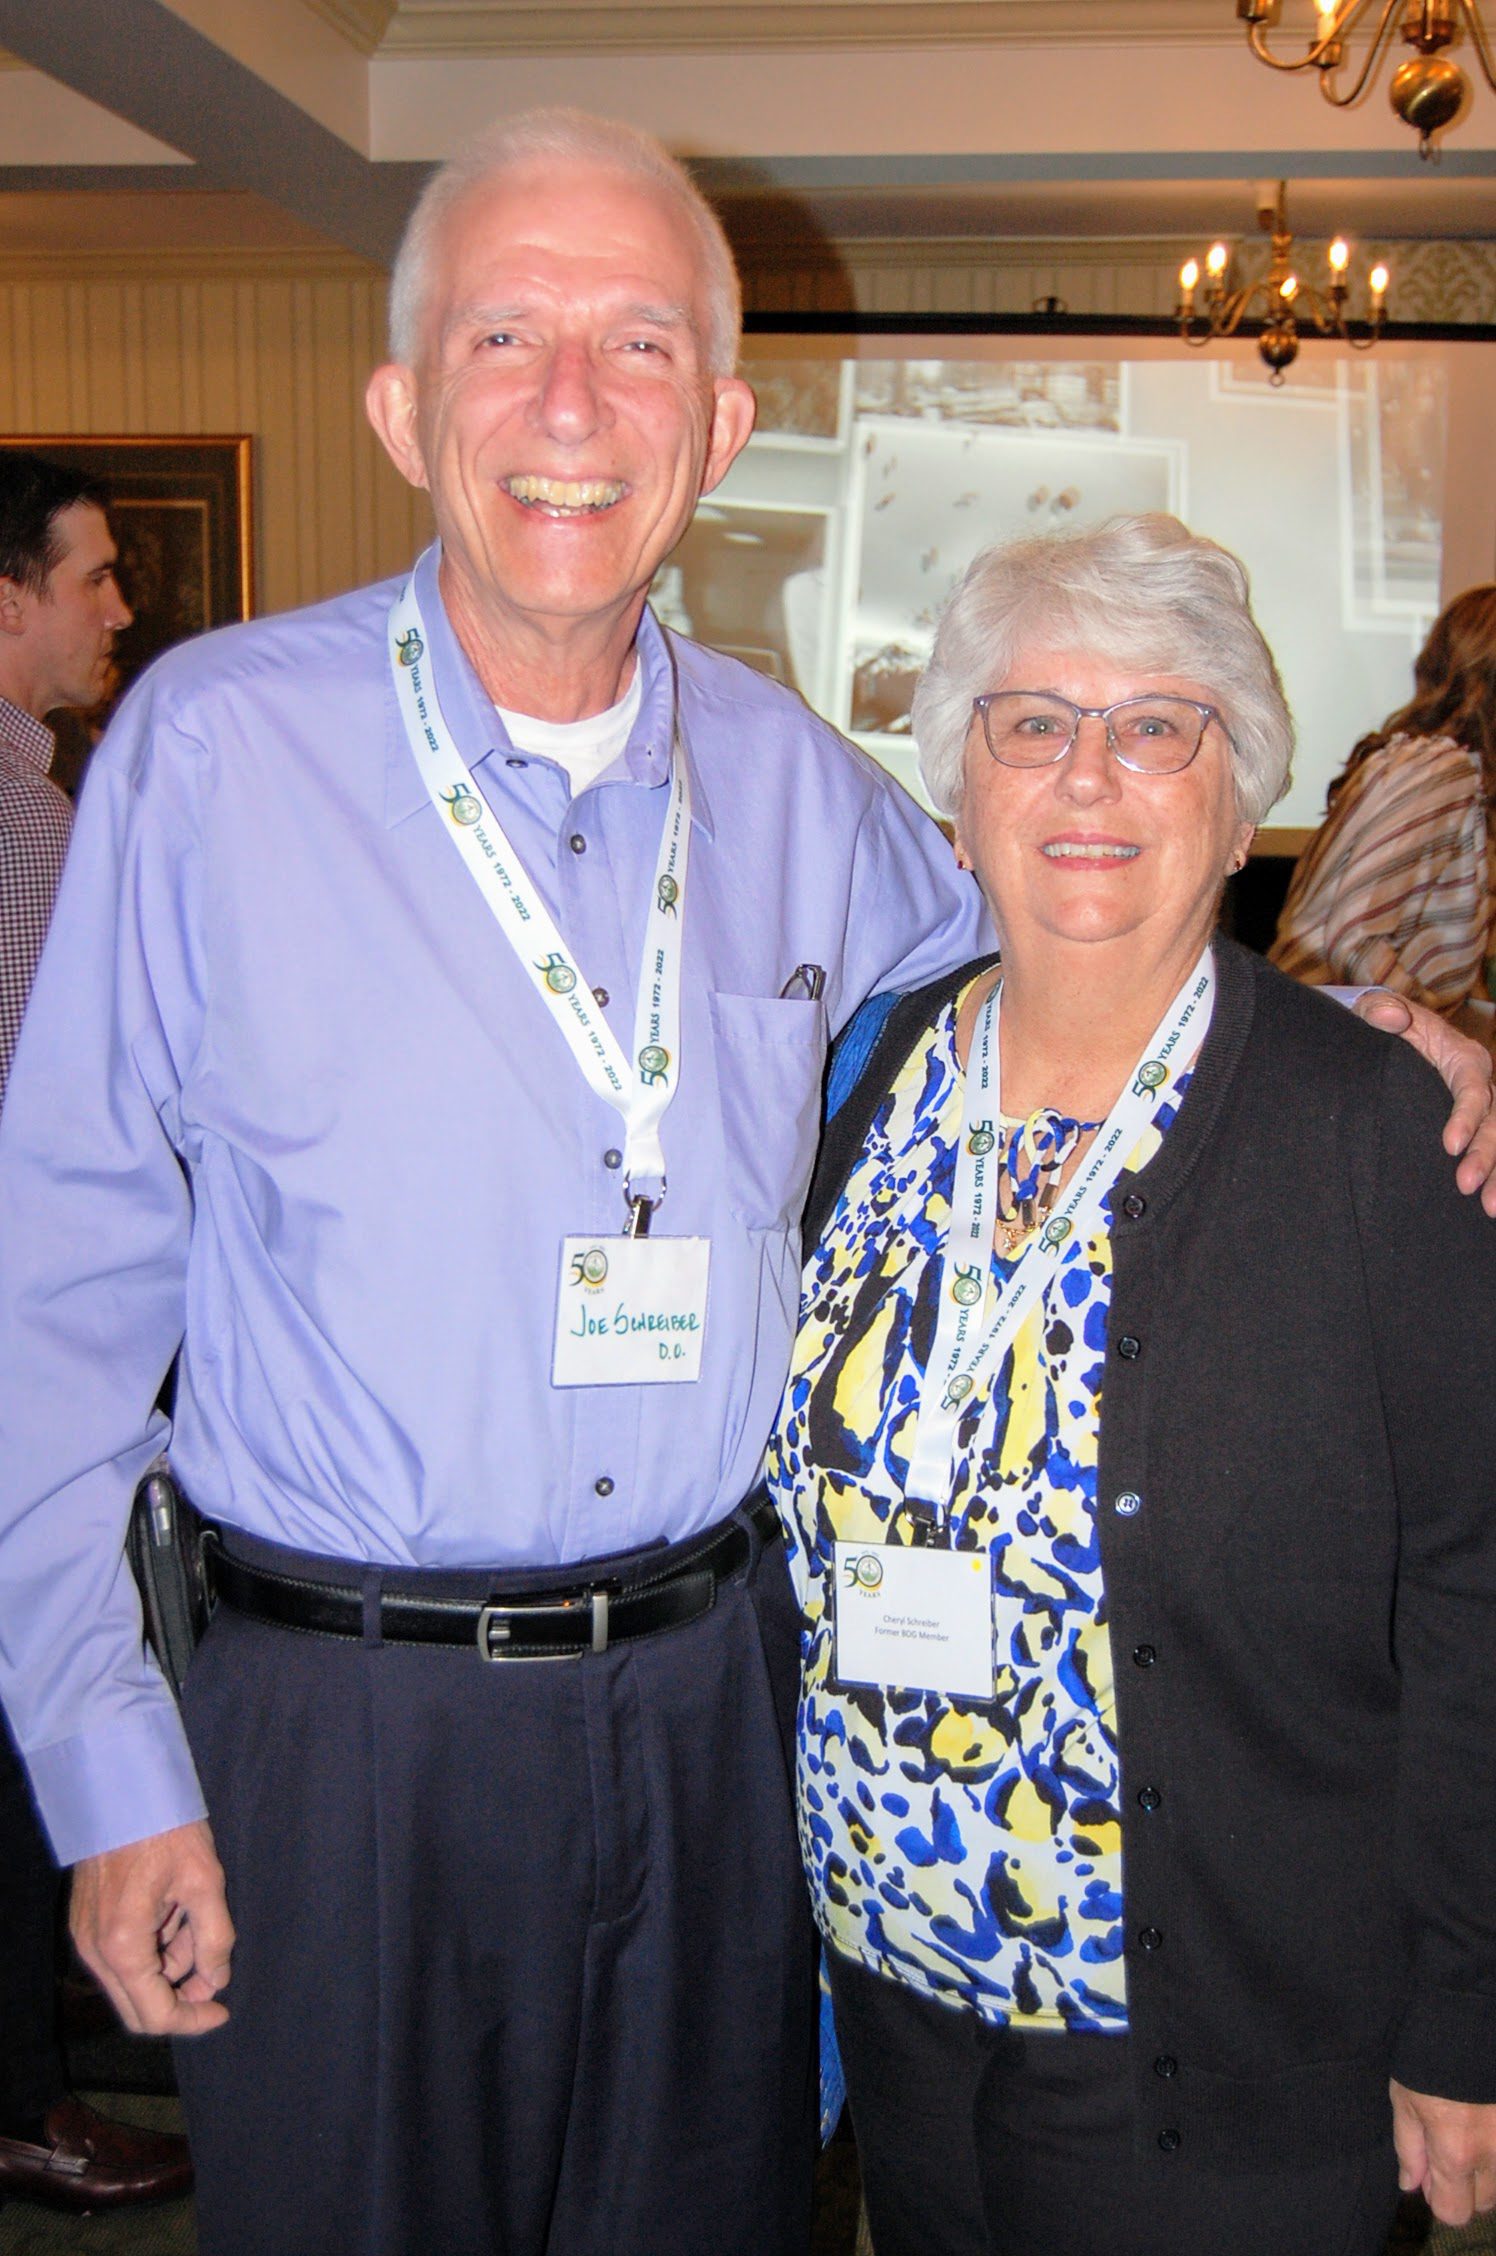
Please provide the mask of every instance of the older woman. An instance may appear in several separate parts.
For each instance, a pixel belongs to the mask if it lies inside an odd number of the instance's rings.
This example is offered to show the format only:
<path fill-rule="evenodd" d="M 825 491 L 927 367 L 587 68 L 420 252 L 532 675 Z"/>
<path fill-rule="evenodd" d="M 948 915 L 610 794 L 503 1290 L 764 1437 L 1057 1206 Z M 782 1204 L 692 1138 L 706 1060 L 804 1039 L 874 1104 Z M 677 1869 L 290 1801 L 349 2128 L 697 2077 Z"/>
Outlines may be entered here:
<path fill-rule="evenodd" d="M 800 1334 L 769 1473 L 795 1539 L 807 1623 L 798 1751 L 802 1842 L 824 1939 L 877 2256 L 1372 2256 L 1384 2243 L 1400 2172 L 1454 2222 L 1496 2199 L 1496 1446 L 1496 1247 L 1438 1151 L 1439 1083 L 1410 1053 L 1213 933 L 1222 885 L 1287 778 L 1292 727 L 1236 561 L 1169 518 L 1151 516 L 982 556 L 950 603 L 914 711 L 925 774 L 990 902 L 1004 951 L 853 1026 L 820 1175 Z"/>

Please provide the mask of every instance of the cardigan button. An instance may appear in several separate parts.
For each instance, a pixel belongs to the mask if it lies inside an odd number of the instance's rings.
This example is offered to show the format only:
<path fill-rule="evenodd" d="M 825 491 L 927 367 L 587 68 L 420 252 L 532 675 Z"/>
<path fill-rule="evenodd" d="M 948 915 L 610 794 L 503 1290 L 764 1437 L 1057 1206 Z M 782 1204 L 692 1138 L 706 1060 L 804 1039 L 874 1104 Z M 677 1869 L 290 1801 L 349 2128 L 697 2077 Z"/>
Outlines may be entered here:
<path fill-rule="evenodd" d="M 1155 1811 L 1161 1806 L 1162 1798 L 1161 1792 L 1153 1786 L 1145 1786 L 1138 1791 L 1136 1798 L 1138 1805 L 1144 1812 L 1151 1813 Z"/>
<path fill-rule="evenodd" d="M 1162 1932 L 1153 1926 L 1147 1926 L 1138 1931 L 1137 1940 L 1140 1948 L 1149 1953 L 1156 1952 L 1162 1947 L 1164 1939 Z"/>
<path fill-rule="evenodd" d="M 1134 1360 L 1141 1354 L 1141 1341 L 1131 1334 L 1122 1336 L 1117 1342 L 1118 1355 L 1124 1360 Z"/>
<path fill-rule="evenodd" d="M 1141 1509 L 1142 1500 L 1140 1495 L 1133 1491 L 1125 1491 L 1118 1494 L 1114 1503 L 1114 1509 L 1118 1515 L 1128 1517 L 1135 1516 Z"/>
<path fill-rule="evenodd" d="M 1150 1643 L 1141 1643 L 1133 1648 L 1132 1657 L 1135 1665 L 1141 1668 L 1150 1668 L 1156 1661 L 1156 1648 Z"/>
<path fill-rule="evenodd" d="M 1178 2073 L 1178 2062 L 1174 2056 L 1164 2054 L 1155 2058 L 1153 2065 L 1154 2073 L 1165 2080 L 1171 2078 Z"/>
<path fill-rule="evenodd" d="M 1177 2128 L 1167 2127 L 1158 2132 L 1157 2144 L 1163 2152 L 1170 2153 L 1177 2151 L 1181 2143 L 1181 2134 Z"/>
<path fill-rule="evenodd" d="M 1140 1219 L 1146 1212 L 1147 1203 L 1146 1198 L 1134 1192 L 1128 1194 L 1122 1202 L 1122 1211 L 1127 1218 L 1135 1220 Z"/>

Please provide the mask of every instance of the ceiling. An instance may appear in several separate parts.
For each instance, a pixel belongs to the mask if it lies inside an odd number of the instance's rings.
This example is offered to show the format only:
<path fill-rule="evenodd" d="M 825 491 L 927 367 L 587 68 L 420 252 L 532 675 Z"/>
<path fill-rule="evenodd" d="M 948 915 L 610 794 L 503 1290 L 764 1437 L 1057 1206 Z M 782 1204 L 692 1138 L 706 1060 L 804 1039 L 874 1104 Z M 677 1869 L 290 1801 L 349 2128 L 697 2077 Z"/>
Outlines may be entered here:
<path fill-rule="evenodd" d="M 132 254 L 311 252 L 322 246 L 385 262 L 424 170 L 485 118 L 539 101 L 575 101 L 649 126 L 690 159 L 745 247 L 818 234 L 840 240 L 984 237 L 1157 241 L 1252 233 L 1256 182 L 1288 176 L 1295 230 L 1308 236 L 1342 227 L 1373 238 L 1496 238 L 1496 97 L 1481 87 L 1437 165 L 1425 165 L 1378 90 L 1352 112 L 1331 109 L 1305 77 L 1278 78 L 1247 55 L 1231 0 L 600 0 L 45 0 L 0 0 L 0 37 L 11 65 L 0 72 L 0 236 L 7 258 L 62 259 Z M 1313 20 L 1310 0 L 1283 0 L 1285 51 Z"/>

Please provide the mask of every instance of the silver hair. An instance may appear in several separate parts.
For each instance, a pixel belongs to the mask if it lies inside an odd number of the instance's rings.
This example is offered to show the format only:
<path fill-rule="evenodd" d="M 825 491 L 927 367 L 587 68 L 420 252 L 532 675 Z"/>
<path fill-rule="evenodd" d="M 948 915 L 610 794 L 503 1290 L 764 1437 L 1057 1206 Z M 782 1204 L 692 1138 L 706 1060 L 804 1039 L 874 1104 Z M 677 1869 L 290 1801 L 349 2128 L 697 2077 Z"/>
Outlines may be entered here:
<path fill-rule="evenodd" d="M 944 606 L 932 653 L 912 699 L 912 725 L 925 784 L 936 807 L 949 816 L 959 809 L 974 696 L 1005 683 L 1023 644 L 1037 641 L 1050 650 L 1090 653 L 1137 672 L 1183 675 L 1203 686 L 1226 720 L 1237 808 L 1242 819 L 1257 824 L 1288 787 L 1294 742 L 1293 724 L 1272 654 L 1251 613 L 1246 569 L 1230 552 L 1164 513 L 1118 516 L 1096 530 L 1022 539 L 980 553 Z"/>
<path fill-rule="evenodd" d="M 418 352 L 433 248 L 452 206 L 473 187 L 539 160 L 601 167 L 654 187 L 673 200 L 697 239 L 708 304 L 708 332 L 704 342 L 708 371 L 714 378 L 734 373 L 741 332 L 741 289 L 732 253 L 718 217 L 681 164 L 655 138 L 621 121 L 604 119 L 578 109 L 557 106 L 538 108 L 496 122 L 473 137 L 428 180 L 409 218 L 391 274 L 389 294 L 389 348 L 392 359 L 410 366 Z"/>

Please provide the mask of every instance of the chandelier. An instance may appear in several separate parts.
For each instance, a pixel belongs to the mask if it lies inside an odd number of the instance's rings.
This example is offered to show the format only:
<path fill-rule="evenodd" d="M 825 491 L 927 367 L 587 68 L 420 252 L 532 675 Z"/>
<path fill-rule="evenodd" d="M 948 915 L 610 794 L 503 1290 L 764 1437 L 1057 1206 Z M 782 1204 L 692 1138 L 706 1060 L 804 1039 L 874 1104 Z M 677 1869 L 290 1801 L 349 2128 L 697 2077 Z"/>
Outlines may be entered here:
<path fill-rule="evenodd" d="M 1298 355 L 1300 326 L 1310 322 L 1320 336 L 1335 336 L 1355 350 L 1367 350 L 1375 344 L 1384 326 L 1388 268 L 1378 263 L 1369 273 L 1369 312 L 1358 332 L 1346 323 L 1348 244 L 1338 236 L 1328 248 L 1328 280 L 1323 291 L 1298 277 L 1292 261 L 1293 241 L 1286 217 L 1286 183 L 1279 181 L 1275 202 L 1260 190 L 1259 224 L 1271 233 L 1271 257 L 1266 275 L 1235 290 L 1226 289 L 1227 245 L 1217 241 L 1206 255 L 1203 306 L 1195 303 L 1202 276 L 1198 260 L 1190 257 L 1179 271 L 1180 299 L 1175 315 L 1183 342 L 1198 349 L 1236 333 L 1247 319 L 1261 319 L 1257 350 L 1271 371 L 1270 383 L 1281 386 L 1286 369 Z"/>
<path fill-rule="evenodd" d="M 1401 41 L 1418 51 L 1400 63 L 1390 79 L 1389 98 L 1395 113 L 1419 134 L 1419 153 L 1422 158 L 1438 157 L 1432 136 L 1454 121 L 1466 104 L 1471 85 L 1464 71 L 1445 55 L 1463 24 L 1488 85 L 1496 92 L 1496 68 L 1476 0 L 1317 0 L 1317 28 L 1306 53 L 1296 60 L 1274 55 L 1267 46 L 1267 31 L 1278 19 L 1280 0 L 1237 0 L 1237 16 L 1248 25 L 1248 44 L 1259 59 L 1277 71 L 1318 70 L 1321 94 L 1336 106 L 1347 107 L 1359 99 L 1391 43 L 1399 13 Z M 1369 23 L 1374 13 L 1377 20 L 1358 71 L 1348 57 L 1350 38 L 1364 18 Z M 1348 86 L 1342 83 L 1342 72 L 1355 74 Z"/>

